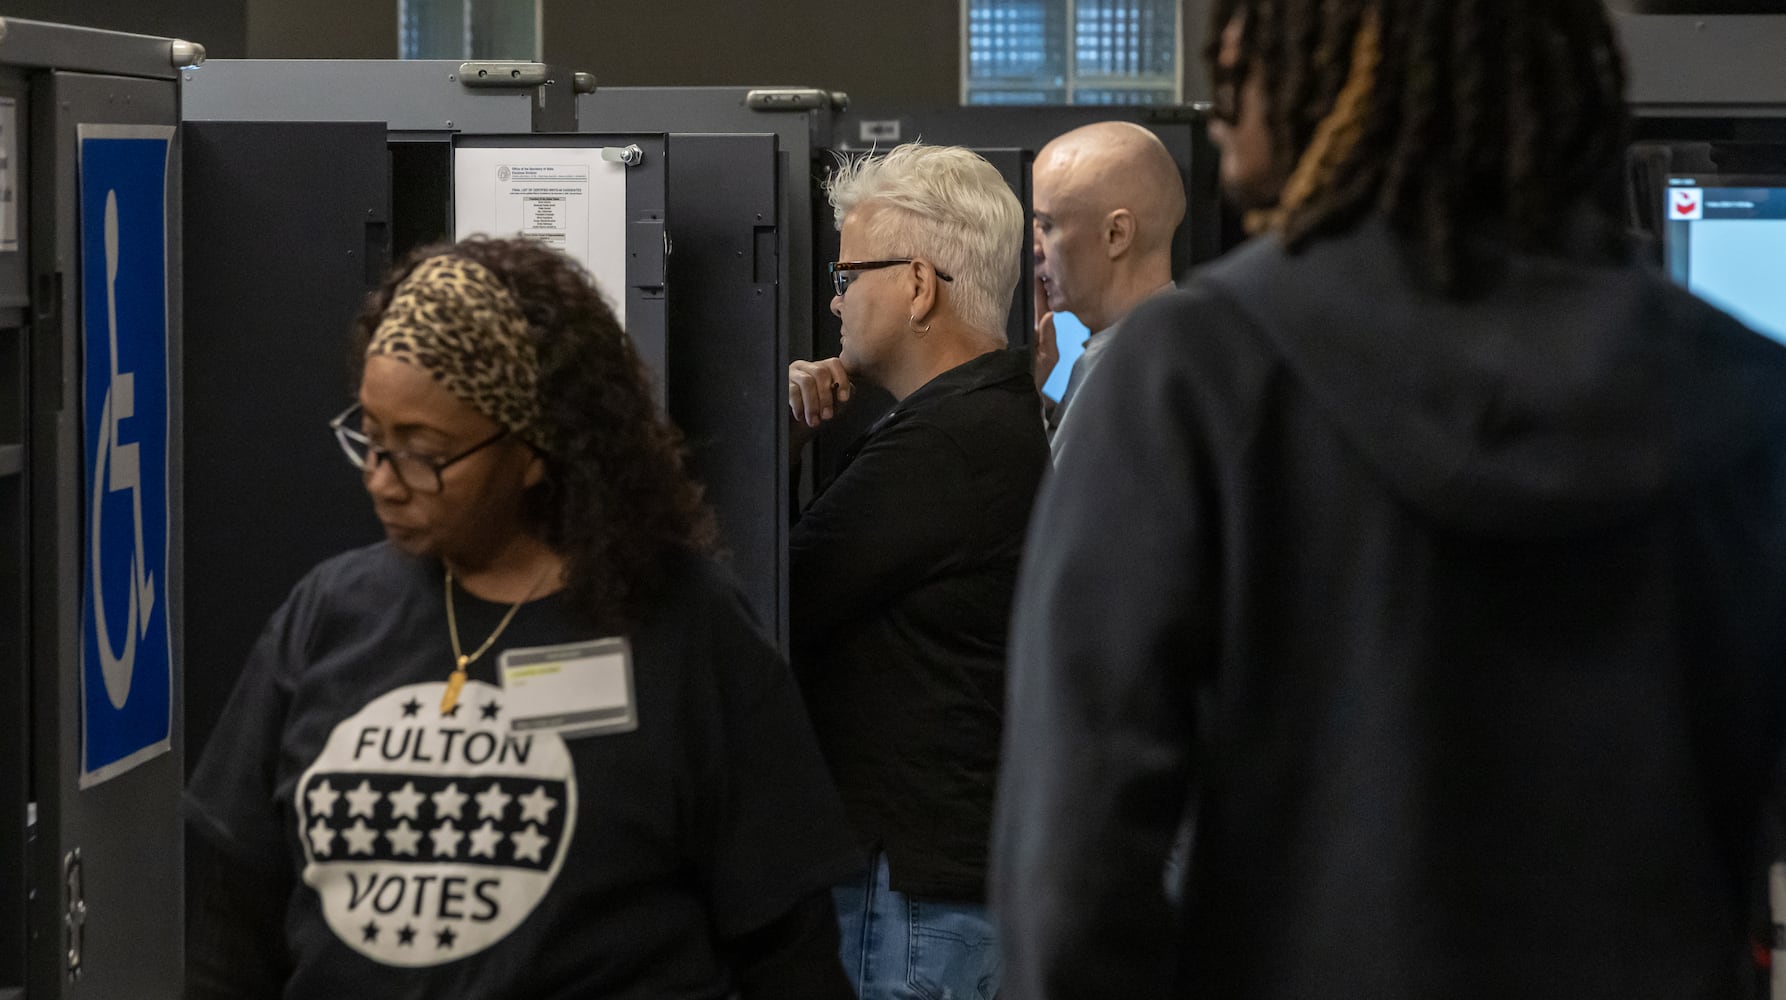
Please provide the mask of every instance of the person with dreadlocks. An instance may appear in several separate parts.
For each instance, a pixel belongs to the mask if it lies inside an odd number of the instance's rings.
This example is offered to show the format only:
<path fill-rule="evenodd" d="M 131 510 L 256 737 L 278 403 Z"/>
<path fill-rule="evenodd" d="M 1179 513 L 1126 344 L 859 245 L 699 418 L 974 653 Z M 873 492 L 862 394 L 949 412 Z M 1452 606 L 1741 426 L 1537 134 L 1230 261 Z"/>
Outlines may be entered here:
<path fill-rule="evenodd" d="M 1041 499 L 1018 592 L 992 878 L 1012 1000 L 1087 998 L 1730 998 L 1753 995 L 1744 926 L 1759 823 L 1786 730 L 1786 350 L 1664 281 L 1624 252 L 1618 208 L 1625 129 L 1622 61 L 1599 0 L 1220 0 L 1213 57 L 1222 177 L 1258 235 L 1175 293 L 1138 306 L 1076 403 L 1086 437 L 1061 460 Z M 1179 885 L 1162 887 L 1161 867 L 1187 811 L 1195 828 Z"/>

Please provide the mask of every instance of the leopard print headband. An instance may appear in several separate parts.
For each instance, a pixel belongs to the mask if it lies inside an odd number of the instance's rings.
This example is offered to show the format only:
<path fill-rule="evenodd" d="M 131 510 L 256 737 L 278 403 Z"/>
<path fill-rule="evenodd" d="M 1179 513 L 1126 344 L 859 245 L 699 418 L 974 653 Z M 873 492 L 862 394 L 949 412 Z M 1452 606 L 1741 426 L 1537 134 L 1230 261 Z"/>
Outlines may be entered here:
<path fill-rule="evenodd" d="M 492 272 L 479 263 L 448 254 L 425 259 L 400 282 L 368 346 L 366 356 L 388 356 L 420 367 L 456 396 L 536 448 L 547 449 L 538 396 L 539 364 L 527 321 L 517 300 Z"/>

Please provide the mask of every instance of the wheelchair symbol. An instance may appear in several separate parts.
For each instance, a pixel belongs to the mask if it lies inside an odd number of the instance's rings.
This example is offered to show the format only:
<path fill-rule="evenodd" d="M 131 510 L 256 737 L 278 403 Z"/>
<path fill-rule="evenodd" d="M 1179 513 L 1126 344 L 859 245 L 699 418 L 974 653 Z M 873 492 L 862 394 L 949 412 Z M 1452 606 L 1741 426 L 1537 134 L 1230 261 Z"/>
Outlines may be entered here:
<path fill-rule="evenodd" d="M 110 363 L 110 381 L 101 412 L 92 481 L 91 526 L 91 581 L 96 621 L 97 643 L 106 693 L 114 708 L 122 709 L 128 699 L 135 665 L 138 636 L 146 636 L 155 600 L 153 576 L 147 571 L 142 512 L 140 456 L 138 444 L 120 444 L 119 424 L 134 415 L 134 374 L 119 371 L 119 360 L 115 285 L 119 262 L 119 227 L 116 190 L 107 192 L 104 221 Z M 108 491 L 131 493 L 135 538 L 123 650 L 118 652 L 113 649 L 104 597 L 101 548 L 102 500 Z"/>

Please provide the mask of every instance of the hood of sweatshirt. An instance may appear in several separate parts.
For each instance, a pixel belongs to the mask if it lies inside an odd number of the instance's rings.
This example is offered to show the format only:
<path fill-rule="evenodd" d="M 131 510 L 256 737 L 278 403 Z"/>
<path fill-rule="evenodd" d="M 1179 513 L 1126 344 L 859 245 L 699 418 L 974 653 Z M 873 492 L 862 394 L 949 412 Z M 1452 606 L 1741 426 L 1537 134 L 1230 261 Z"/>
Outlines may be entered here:
<path fill-rule="evenodd" d="M 1513 254 L 1489 292 L 1460 302 L 1423 289 L 1408 263 L 1411 249 L 1377 218 L 1349 233 L 1322 240 L 1291 256 L 1275 237 L 1257 239 L 1201 272 L 1198 279 L 1233 300 L 1269 339 L 1324 412 L 1401 498 L 1430 517 L 1453 528 L 1490 534 L 1531 537 L 1566 535 L 1611 526 L 1654 505 L 1679 483 L 1728 472 L 1757 449 L 1786 447 L 1786 348 L 1690 295 L 1648 268 Z"/>

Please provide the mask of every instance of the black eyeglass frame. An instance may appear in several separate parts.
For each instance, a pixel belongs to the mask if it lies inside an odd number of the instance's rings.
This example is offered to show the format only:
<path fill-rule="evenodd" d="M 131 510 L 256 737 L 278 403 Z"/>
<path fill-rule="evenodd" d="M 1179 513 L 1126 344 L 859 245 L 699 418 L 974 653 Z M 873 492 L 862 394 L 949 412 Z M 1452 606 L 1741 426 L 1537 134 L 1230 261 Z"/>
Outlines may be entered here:
<path fill-rule="evenodd" d="M 855 277 L 853 272 L 872 270 L 915 263 L 919 260 L 914 257 L 864 261 L 833 261 L 828 266 L 828 272 L 832 278 L 836 295 L 840 297 L 844 295 Z M 952 282 L 954 277 L 932 266 L 932 270 L 941 280 Z"/>
<path fill-rule="evenodd" d="M 509 436 L 511 432 L 506 428 L 458 453 L 445 458 L 435 458 L 403 450 L 386 448 L 374 442 L 359 430 L 346 426 L 348 420 L 363 409 L 362 404 L 356 402 L 330 420 L 328 425 L 349 463 L 369 476 L 381 461 L 390 463 L 394 475 L 408 489 L 426 493 L 438 494 L 444 492 L 443 472 L 447 468 Z M 430 491 L 404 477 L 397 459 L 417 462 L 431 469 L 435 480 L 434 490 Z M 365 449 L 363 455 L 355 446 Z"/>

